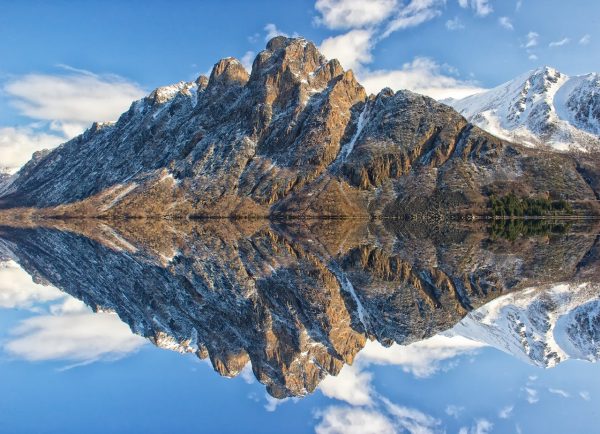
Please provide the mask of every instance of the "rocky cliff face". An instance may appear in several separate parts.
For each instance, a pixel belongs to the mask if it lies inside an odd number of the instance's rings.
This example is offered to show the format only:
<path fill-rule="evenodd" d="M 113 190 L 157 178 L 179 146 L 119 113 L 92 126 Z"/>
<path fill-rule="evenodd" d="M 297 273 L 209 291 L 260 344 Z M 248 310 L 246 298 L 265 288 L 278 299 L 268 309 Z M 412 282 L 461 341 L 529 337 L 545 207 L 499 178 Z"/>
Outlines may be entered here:
<path fill-rule="evenodd" d="M 113 222 L 115 226 L 89 220 L 45 223 L 54 227 L 0 228 L 0 257 L 13 258 L 39 282 L 49 283 L 84 301 L 95 310 L 113 310 L 134 332 L 146 337 L 158 346 L 207 358 L 221 375 L 234 376 L 250 361 L 254 374 L 274 397 L 303 395 L 312 391 L 327 374 L 336 375 L 345 363 L 351 363 L 369 338 L 386 344 L 408 344 L 449 329 L 470 312 L 508 292 L 533 286 L 588 279 L 597 262 L 598 242 L 593 232 L 575 230 L 567 235 L 553 235 L 509 241 L 491 238 L 484 232 L 448 227 L 427 233 L 393 225 L 352 221 L 308 221 L 290 226 L 266 221 L 235 222 L 219 221 L 197 222 L 156 220 L 152 221 Z"/>
<path fill-rule="evenodd" d="M 545 67 L 530 72 L 488 91 L 458 100 L 450 100 L 446 101 L 474 124 L 499 137 L 531 146 L 561 150 L 600 151 L 600 76 L 596 73 L 570 77 L 550 67 Z"/>
<path fill-rule="evenodd" d="M 451 210 L 482 206 L 490 193 L 513 191 L 523 194 L 582 200 L 595 199 L 594 192 L 570 156 L 522 147 L 493 137 L 468 122 L 454 110 L 427 97 L 404 91 L 394 93 L 388 89 L 369 97 L 350 71 L 344 71 L 336 60 L 327 61 L 310 41 L 276 36 L 256 58 L 249 75 L 236 59 L 226 58 L 215 64 L 210 76 L 158 89 L 136 103 L 113 124 L 96 124 L 84 134 L 50 152 L 36 155 L 20 172 L 0 199 L 3 207 L 51 207 L 55 214 L 109 216 L 270 216 L 345 216 L 396 215 L 408 212 L 423 212 L 430 207 Z"/>

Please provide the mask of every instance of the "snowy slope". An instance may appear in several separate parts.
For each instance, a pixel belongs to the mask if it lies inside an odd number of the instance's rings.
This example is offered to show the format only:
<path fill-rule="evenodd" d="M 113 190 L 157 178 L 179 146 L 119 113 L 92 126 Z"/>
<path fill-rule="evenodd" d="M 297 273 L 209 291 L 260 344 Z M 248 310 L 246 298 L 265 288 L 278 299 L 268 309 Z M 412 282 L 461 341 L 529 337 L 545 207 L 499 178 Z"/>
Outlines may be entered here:
<path fill-rule="evenodd" d="M 476 125 L 499 137 L 530 146 L 548 146 L 558 151 L 577 150 L 600 150 L 600 75 L 595 73 L 570 77 L 550 67 L 544 67 L 522 75 L 513 80 L 488 91 L 457 100 L 444 100 Z"/>
<path fill-rule="evenodd" d="M 7 191 L 8 187 L 14 178 L 14 175 L 13 175 L 6 170 L 3 170 L 3 168 L 0 168 L 0 194 L 2 194 L 6 189 Z"/>
<path fill-rule="evenodd" d="M 543 367 L 552 367 L 567 359 L 575 359 L 593 361 L 600 359 L 600 286 L 592 283 L 576 284 L 577 285 L 563 284 L 543 289 L 533 288 L 509 294 L 494 300 L 468 315 L 446 334 L 456 336 L 462 336 L 497 348 L 527 362 Z"/>

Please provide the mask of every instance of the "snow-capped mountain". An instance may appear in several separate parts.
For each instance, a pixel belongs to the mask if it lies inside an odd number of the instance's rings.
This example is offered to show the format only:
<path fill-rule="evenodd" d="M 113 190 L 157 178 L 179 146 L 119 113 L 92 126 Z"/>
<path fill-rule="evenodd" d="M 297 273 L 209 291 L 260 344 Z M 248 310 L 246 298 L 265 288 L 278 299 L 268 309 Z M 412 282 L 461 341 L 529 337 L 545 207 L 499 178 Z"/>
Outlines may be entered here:
<path fill-rule="evenodd" d="M 542 289 L 532 288 L 499 297 L 477 310 L 470 313 L 448 333 L 452 335 L 459 335 L 495 347 L 520 359 L 541 367 L 552 367 L 568 359 L 585 360 L 595 362 L 600 358 L 600 308 L 599 285 L 592 283 L 562 284 Z"/>
<path fill-rule="evenodd" d="M 543 67 L 520 76 L 491 90 L 458 100 L 449 99 L 444 102 L 452 106 L 470 121 L 485 130 L 499 137 L 529 146 L 548 146 L 558 151 L 577 150 L 600 150 L 600 75 L 596 73 L 570 77 L 550 67 Z"/>
<path fill-rule="evenodd" d="M 8 187 L 14 178 L 14 174 L 13 176 L 9 171 L 4 169 L 5 168 L 0 167 L 0 194 L 2 194 Z"/>

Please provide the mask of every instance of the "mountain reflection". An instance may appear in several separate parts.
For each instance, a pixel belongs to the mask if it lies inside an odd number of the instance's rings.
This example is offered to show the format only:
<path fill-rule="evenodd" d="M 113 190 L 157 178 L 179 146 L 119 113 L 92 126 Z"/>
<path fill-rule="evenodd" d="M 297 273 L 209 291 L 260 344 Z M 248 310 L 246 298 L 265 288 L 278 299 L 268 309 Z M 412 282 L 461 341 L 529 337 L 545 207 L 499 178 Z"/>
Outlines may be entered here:
<path fill-rule="evenodd" d="M 345 364 L 350 364 L 370 339 L 387 346 L 417 342 L 443 332 L 465 336 L 498 346 L 542 366 L 550 366 L 569 356 L 595 360 L 599 354 L 600 320 L 597 286 L 599 249 L 597 228 L 581 224 L 528 223 L 523 227 L 463 225 L 432 227 L 418 222 L 342 220 L 305 221 L 289 223 L 258 220 L 231 221 L 223 220 L 195 221 L 135 220 L 124 221 L 74 220 L 43 222 L 43 226 L 0 227 L 0 259 L 13 259 L 38 281 L 54 286 L 89 305 L 93 310 L 114 311 L 133 332 L 149 339 L 157 346 L 208 358 L 217 372 L 224 376 L 237 376 L 250 361 L 254 375 L 274 397 L 300 396 L 312 392 L 327 375 L 337 375 Z M 574 316 L 561 329 L 562 348 L 571 348 L 570 355 L 558 348 L 560 341 L 543 338 L 552 327 L 552 312 Z M 485 314 L 506 317 L 507 329 L 486 323 Z M 522 291 L 508 301 L 501 295 L 527 288 L 541 288 L 552 295 Z M 578 343 L 569 338 L 569 327 L 575 327 Z M 486 304 L 486 308 L 461 321 L 469 312 Z"/>

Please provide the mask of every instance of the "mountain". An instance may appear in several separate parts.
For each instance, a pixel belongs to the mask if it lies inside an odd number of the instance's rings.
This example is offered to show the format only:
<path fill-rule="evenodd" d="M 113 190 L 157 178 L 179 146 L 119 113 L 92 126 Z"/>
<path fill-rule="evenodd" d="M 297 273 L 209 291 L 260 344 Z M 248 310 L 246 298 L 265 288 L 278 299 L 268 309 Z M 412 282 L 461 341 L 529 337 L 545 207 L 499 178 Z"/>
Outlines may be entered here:
<path fill-rule="evenodd" d="M 378 95 L 368 96 L 351 71 L 344 71 L 337 60 L 326 60 L 312 43 L 300 38 L 276 37 L 257 55 L 249 75 L 238 60 L 229 57 L 216 63 L 210 76 L 157 89 L 132 105 L 115 123 L 96 123 L 85 133 L 51 151 L 36 153 L 0 196 L 0 207 L 44 208 L 45 215 L 122 217 L 127 216 L 299 216 L 303 217 L 344 216 L 396 216 L 408 214 L 468 213 L 485 211 L 490 194 L 503 195 L 510 191 L 522 196 L 535 196 L 595 203 L 600 170 L 594 165 L 582 169 L 574 157 L 540 149 L 531 149 L 496 138 L 470 123 L 453 109 L 430 98 L 407 91 L 382 90 Z"/>
<path fill-rule="evenodd" d="M 588 283 L 598 268 L 600 246 L 596 228 L 573 226 L 565 233 L 557 231 L 510 241 L 473 228 L 475 224 L 438 227 L 416 224 L 407 228 L 397 221 L 340 220 L 296 221 L 292 225 L 270 220 L 196 220 L 138 219 L 128 220 L 71 219 L 63 221 L 52 219 L 41 221 L 46 227 L 0 227 L 0 258 L 15 260 L 39 283 L 50 284 L 85 302 L 95 311 L 112 311 L 135 332 L 158 346 L 208 359 L 219 375 L 236 376 L 250 362 L 254 374 L 274 397 L 297 396 L 312 392 L 326 375 L 337 375 L 345 364 L 350 364 L 369 338 L 385 345 L 413 343 L 450 329 L 469 313 L 506 294 L 531 287 L 552 285 L 557 282 Z M 592 333 L 582 333 L 579 341 L 591 348 L 598 337 Z M 589 297 L 598 289 L 590 286 Z"/>
<path fill-rule="evenodd" d="M 568 359 L 576 359 L 594 362 L 600 359 L 600 287 L 595 283 L 563 284 L 540 289 L 533 288 L 500 297 L 471 313 L 452 329 L 448 334 L 463 336 L 495 347 L 531 364 L 543 367 L 552 367 Z"/>
<path fill-rule="evenodd" d="M 544 147 L 561 151 L 575 150 L 580 151 L 600 151 L 600 75 L 596 73 L 570 77 L 550 67 L 543 67 L 527 73 L 488 91 L 457 100 L 445 100 L 472 123 L 498 137 L 533 147 Z"/>
<path fill-rule="evenodd" d="M 4 172 L 0 169 L 0 195 L 6 190 L 14 178 L 10 173 Z"/>

